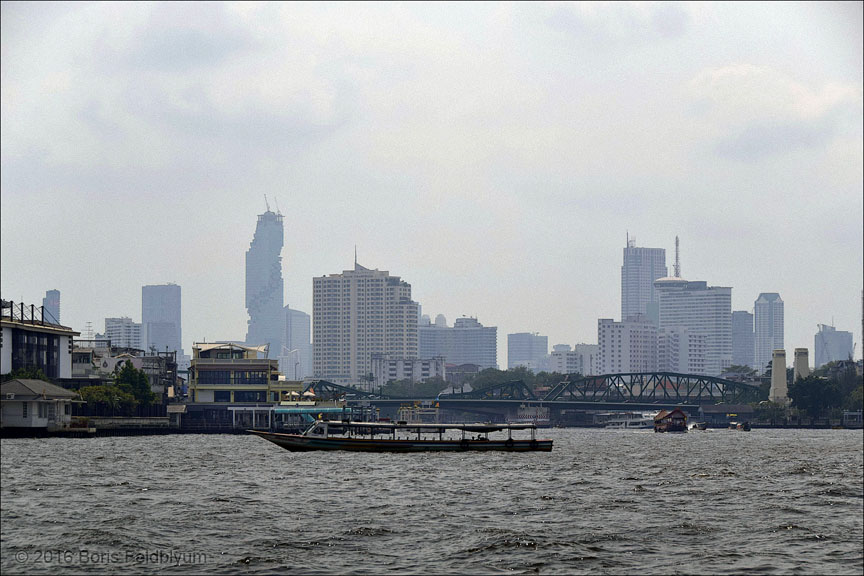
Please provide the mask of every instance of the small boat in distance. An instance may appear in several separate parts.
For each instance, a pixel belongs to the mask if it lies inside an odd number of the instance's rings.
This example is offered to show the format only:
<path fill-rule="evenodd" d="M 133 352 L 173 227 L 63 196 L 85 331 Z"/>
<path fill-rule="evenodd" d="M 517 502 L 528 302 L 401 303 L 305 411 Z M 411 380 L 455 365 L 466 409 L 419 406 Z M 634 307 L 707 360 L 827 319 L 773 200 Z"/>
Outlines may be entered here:
<path fill-rule="evenodd" d="M 250 430 L 248 431 L 290 451 L 335 450 L 374 452 L 472 451 L 552 451 L 552 439 L 536 439 L 536 424 L 433 424 L 397 422 L 356 422 L 317 420 L 302 434 L 279 433 Z M 513 438 L 513 430 L 528 430 L 531 438 Z M 490 438 L 489 433 L 506 432 L 506 437 Z"/>
<path fill-rule="evenodd" d="M 605 422 L 604 427 L 608 429 L 628 429 L 632 430 L 645 429 L 651 429 L 654 425 L 654 418 L 653 414 L 649 414 L 634 412 L 623 412 L 619 413 L 612 413 Z"/>
<path fill-rule="evenodd" d="M 751 431 L 751 426 L 749 421 L 740 422 L 736 422 L 732 421 L 734 422 L 730 422 L 729 428 L 741 431 Z"/>

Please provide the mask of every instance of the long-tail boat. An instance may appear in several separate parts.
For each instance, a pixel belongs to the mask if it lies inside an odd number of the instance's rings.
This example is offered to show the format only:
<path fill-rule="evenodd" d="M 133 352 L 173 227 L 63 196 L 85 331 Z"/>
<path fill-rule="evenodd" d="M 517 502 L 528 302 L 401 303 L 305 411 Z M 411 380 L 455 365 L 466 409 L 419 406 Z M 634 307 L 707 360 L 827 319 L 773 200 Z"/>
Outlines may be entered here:
<path fill-rule="evenodd" d="M 393 422 L 358 422 L 317 420 L 302 434 L 279 433 L 254 430 L 250 432 L 291 451 L 328 450 L 341 450 L 375 452 L 468 451 L 552 451 L 552 439 L 536 439 L 536 424 L 444 424 Z M 513 431 L 530 431 L 530 438 L 513 438 Z M 490 433 L 504 433 L 494 437 L 490 438 Z"/>

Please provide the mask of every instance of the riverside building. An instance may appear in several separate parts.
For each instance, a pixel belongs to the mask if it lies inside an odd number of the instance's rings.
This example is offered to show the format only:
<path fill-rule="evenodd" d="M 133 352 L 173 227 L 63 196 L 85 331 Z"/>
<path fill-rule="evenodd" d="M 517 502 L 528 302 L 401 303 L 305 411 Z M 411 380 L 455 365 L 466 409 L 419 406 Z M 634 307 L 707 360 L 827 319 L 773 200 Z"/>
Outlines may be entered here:
<path fill-rule="evenodd" d="M 652 321 L 643 315 L 638 315 L 621 322 L 616 322 L 611 319 L 598 319 L 598 326 L 599 366 L 601 374 L 631 373 L 644 372 L 656 372 L 658 367 L 658 351 L 657 328 Z"/>
<path fill-rule="evenodd" d="M 411 299 L 411 285 L 386 271 L 368 269 L 355 262 L 354 270 L 313 278 L 313 370 L 316 377 L 342 384 L 363 385 L 372 379 L 372 355 L 383 354 L 393 358 L 409 359 L 418 358 L 418 327 L 419 305 Z"/>

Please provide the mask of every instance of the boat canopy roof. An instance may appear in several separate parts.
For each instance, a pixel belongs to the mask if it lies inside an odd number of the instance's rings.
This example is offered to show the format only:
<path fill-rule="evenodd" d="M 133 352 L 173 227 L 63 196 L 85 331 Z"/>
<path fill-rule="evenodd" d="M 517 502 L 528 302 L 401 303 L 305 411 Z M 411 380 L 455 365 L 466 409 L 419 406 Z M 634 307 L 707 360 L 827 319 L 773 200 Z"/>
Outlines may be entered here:
<path fill-rule="evenodd" d="M 535 429 L 538 427 L 534 424 L 495 424 L 479 423 L 457 424 L 433 423 L 409 423 L 387 422 L 348 422 L 317 420 L 315 424 L 326 423 L 333 426 L 356 428 L 375 428 L 380 430 L 401 429 L 437 431 L 450 429 L 484 433 L 505 430 L 516 430 Z"/>

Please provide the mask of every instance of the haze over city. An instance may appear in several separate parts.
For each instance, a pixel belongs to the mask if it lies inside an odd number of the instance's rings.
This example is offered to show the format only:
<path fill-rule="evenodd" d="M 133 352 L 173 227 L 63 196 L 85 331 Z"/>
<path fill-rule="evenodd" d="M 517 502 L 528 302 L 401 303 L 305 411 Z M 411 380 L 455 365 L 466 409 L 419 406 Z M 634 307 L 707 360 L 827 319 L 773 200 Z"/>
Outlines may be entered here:
<path fill-rule="evenodd" d="M 498 363 L 505 368 L 507 333 L 529 331 L 549 335 L 549 344 L 597 341 L 597 318 L 619 318 L 622 253 L 628 232 L 638 246 L 665 248 L 671 271 L 675 235 L 681 238 L 682 277 L 732 288 L 732 310 L 750 310 L 760 292 L 779 292 L 785 302 L 786 348 L 812 347 L 817 323 L 853 332 L 861 356 L 862 224 L 862 4 L 483 4 L 477 5 L 155 4 L 2 4 L 2 153 L 0 157 L 3 298 L 38 304 L 49 288 L 62 291 L 62 323 L 81 331 L 89 320 L 98 332 L 107 316 L 141 317 L 141 285 L 175 282 L 183 288 L 183 346 L 189 353 L 193 341 L 245 338 L 244 257 L 266 199 L 286 217 L 283 269 L 287 305 L 312 313 L 312 278 L 352 268 L 355 245 L 361 265 L 388 271 L 410 283 L 424 314 L 473 317 L 498 329 Z"/>

